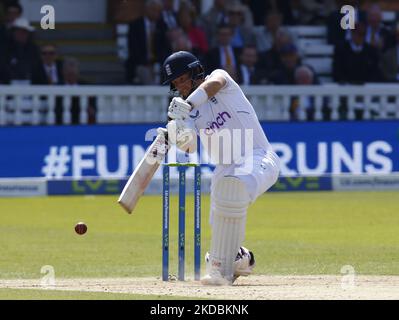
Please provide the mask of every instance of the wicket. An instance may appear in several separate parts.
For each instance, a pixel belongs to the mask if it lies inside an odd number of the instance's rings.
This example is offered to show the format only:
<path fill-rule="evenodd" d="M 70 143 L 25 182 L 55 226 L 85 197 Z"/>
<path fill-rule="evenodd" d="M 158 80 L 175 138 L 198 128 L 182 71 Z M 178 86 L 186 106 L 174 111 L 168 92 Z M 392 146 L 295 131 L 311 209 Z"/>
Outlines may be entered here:
<path fill-rule="evenodd" d="M 162 217 L 163 221 L 162 226 L 162 281 L 169 281 L 169 223 L 170 217 L 169 213 L 170 185 L 170 167 L 178 167 L 179 175 L 179 189 L 178 242 L 178 281 L 184 281 L 185 277 L 185 233 L 186 225 L 185 221 L 186 195 L 186 169 L 190 167 L 194 167 L 194 280 L 200 280 L 201 241 L 201 169 L 199 164 L 189 163 L 165 163 L 163 169 L 163 212 Z"/>

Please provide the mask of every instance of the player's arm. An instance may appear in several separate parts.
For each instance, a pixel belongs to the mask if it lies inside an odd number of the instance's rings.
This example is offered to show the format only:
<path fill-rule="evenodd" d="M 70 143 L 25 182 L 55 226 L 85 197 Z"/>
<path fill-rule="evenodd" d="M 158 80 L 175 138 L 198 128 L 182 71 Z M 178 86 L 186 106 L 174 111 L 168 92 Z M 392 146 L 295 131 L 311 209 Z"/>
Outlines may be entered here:
<path fill-rule="evenodd" d="M 198 87 L 186 100 L 189 104 L 193 106 L 194 108 L 202 104 L 207 101 L 209 97 L 213 97 L 215 95 L 225 86 L 227 81 L 222 73 L 215 72 Z"/>
<path fill-rule="evenodd" d="M 188 96 L 186 101 L 179 97 L 173 98 L 170 104 L 168 111 L 168 115 L 170 119 L 184 119 L 188 118 L 189 114 L 193 108 L 195 108 L 205 103 L 209 98 L 215 95 L 226 85 L 227 81 L 223 73 L 219 72 L 215 72 L 202 83 Z"/>

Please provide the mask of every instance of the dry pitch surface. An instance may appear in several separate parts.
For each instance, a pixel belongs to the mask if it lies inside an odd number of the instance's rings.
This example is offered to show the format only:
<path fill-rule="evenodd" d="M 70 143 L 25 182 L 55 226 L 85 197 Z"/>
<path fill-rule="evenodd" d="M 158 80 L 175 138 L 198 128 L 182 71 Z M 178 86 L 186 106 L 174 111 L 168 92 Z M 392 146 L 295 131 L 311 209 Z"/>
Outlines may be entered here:
<path fill-rule="evenodd" d="M 174 281 L 164 282 L 157 278 L 101 278 L 95 279 L 57 279 L 55 286 L 43 287 L 38 279 L 0 280 L 0 288 L 25 289 L 44 289 L 89 292 L 98 292 L 119 293 L 166 296 L 174 296 L 211 299 L 252 299 L 256 300 L 323 299 L 333 300 L 338 299 L 364 299 L 368 300 L 379 299 L 399 299 L 399 276 L 356 276 L 352 278 L 325 275 L 315 276 L 278 276 L 256 275 L 238 279 L 232 287 L 204 287 L 200 283 L 188 280 L 184 282 Z"/>

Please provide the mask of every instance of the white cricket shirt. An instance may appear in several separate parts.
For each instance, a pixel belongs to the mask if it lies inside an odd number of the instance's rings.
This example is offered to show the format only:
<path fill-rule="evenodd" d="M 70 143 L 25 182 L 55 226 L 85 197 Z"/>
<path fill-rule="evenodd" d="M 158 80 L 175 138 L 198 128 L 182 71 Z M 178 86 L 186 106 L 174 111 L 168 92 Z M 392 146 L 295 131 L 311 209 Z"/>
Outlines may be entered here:
<path fill-rule="evenodd" d="M 226 80 L 226 85 L 213 97 L 209 98 L 207 102 L 197 107 L 190 113 L 190 117 L 194 122 L 197 133 L 200 137 L 201 142 L 212 163 L 216 165 L 230 165 L 233 163 L 239 163 L 241 158 L 251 153 L 256 149 L 260 149 L 266 152 L 271 151 L 271 146 L 260 124 L 257 116 L 251 104 L 246 97 L 239 86 L 225 70 L 217 69 L 210 74 L 206 79 L 216 74 L 221 74 Z"/>

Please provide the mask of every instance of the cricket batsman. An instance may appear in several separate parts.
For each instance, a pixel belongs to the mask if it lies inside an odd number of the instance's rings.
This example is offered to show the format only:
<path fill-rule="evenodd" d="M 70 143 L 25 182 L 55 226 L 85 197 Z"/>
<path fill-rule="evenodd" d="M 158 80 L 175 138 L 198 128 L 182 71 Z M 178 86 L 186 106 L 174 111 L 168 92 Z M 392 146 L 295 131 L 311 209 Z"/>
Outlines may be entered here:
<path fill-rule="evenodd" d="M 169 84 L 174 97 L 169 105 L 168 112 L 169 121 L 167 127 L 169 141 L 182 150 L 192 152 L 197 150 L 196 146 L 197 136 L 215 167 L 211 181 L 211 197 L 210 220 L 212 234 L 210 251 L 206 254 L 207 274 L 200 280 L 203 285 L 230 285 L 240 276 L 245 276 L 251 273 L 255 265 L 254 254 L 242 246 L 244 240 L 248 207 L 277 181 L 279 173 L 279 158 L 273 150 L 260 124 L 254 109 L 238 85 L 227 72 L 221 69 L 214 70 L 210 75 L 205 77 L 204 69 L 199 60 L 191 53 L 183 51 L 171 54 L 164 62 L 162 71 L 165 84 Z"/>

